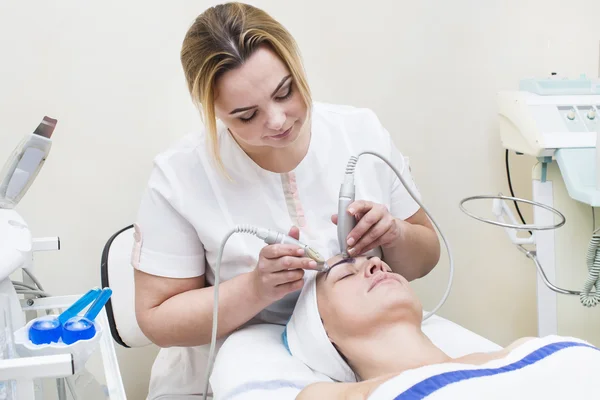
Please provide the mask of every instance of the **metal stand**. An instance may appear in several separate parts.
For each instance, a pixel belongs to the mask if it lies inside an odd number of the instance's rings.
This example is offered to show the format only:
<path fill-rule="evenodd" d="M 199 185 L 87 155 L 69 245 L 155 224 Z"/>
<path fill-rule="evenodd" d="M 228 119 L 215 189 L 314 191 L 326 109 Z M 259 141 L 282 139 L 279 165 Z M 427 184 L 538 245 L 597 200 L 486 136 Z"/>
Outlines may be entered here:
<path fill-rule="evenodd" d="M 61 400 L 67 400 L 66 394 L 66 390 L 64 378 L 60 378 L 56 380 L 57 389 L 58 399 Z"/>
<path fill-rule="evenodd" d="M 533 236 L 536 244 L 536 258 L 529 257 L 538 265 L 544 265 L 544 270 L 537 274 L 537 300 L 538 322 L 538 336 L 543 337 L 549 335 L 556 335 L 558 332 L 558 312 L 556 291 L 544 281 L 544 276 L 551 282 L 555 282 L 556 278 L 555 247 L 555 238 L 554 231 L 535 231 Z M 543 179 L 539 180 L 533 180 L 533 190 L 532 195 L 535 202 L 549 207 L 553 207 L 553 182 Z M 553 216 L 548 212 L 537 207 L 534 210 L 534 222 L 542 224 L 548 224 L 553 222 Z"/>
<path fill-rule="evenodd" d="M 461 201 L 460 208 L 467 215 L 480 221 L 494 225 L 504 227 L 511 241 L 529 258 L 534 262 L 537 268 L 537 299 L 538 321 L 538 333 L 541 337 L 557 333 L 558 329 L 557 314 L 557 293 L 580 296 L 581 292 L 561 288 L 553 284 L 556 278 L 555 257 L 555 242 L 553 230 L 563 226 L 566 220 L 563 214 L 553 208 L 553 192 L 552 181 L 542 180 L 533 180 L 533 201 L 512 197 L 504 196 L 500 194 L 496 196 L 485 195 L 468 197 Z M 504 200 L 522 202 L 536 206 L 534 210 L 534 218 L 535 224 L 518 224 L 512 212 Z M 465 209 L 464 203 L 478 199 L 494 199 L 493 212 L 496 217 L 497 221 L 482 218 L 475 215 Z M 524 230 L 533 231 L 532 236 L 527 238 L 518 238 L 515 230 Z M 524 245 L 535 245 L 535 250 L 527 250 Z M 554 216 L 559 216 L 560 222 L 554 224 Z"/>

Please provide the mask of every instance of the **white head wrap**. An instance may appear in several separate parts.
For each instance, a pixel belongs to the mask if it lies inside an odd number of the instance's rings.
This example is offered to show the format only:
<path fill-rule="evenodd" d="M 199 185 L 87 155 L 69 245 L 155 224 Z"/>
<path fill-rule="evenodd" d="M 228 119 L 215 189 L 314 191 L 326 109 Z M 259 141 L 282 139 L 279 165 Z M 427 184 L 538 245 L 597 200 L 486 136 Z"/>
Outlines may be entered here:
<path fill-rule="evenodd" d="M 292 355 L 298 358 L 311 369 L 327 376 L 336 381 L 345 382 L 356 382 L 357 378 L 355 374 L 338 352 L 328 338 L 318 310 L 316 287 L 316 272 L 307 277 L 303 288 L 297 302 L 291 318 L 283 334 L 283 341 Z"/>

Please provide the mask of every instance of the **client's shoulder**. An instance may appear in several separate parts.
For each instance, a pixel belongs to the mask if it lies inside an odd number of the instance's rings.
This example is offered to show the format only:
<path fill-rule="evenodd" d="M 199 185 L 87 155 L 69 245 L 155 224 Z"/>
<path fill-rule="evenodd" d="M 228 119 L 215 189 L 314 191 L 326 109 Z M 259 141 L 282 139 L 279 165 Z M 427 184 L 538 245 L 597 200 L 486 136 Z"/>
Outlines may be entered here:
<path fill-rule="evenodd" d="M 332 383 L 326 382 L 317 382 L 309 385 L 302 390 L 296 398 L 296 400 L 314 400 L 327 398 L 332 400 L 343 399 L 344 386 L 345 384 Z"/>
<path fill-rule="evenodd" d="M 347 383 L 342 383 L 320 382 L 312 384 L 303 389 L 295 400 L 319 400 L 323 399 L 342 400 L 367 400 L 374 390 L 378 388 L 383 383 L 398 374 L 386 374 L 386 375 L 359 382 Z"/>
<path fill-rule="evenodd" d="M 510 344 L 504 348 L 500 350 L 489 352 L 482 352 L 472 353 L 459 357 L 454 360 L 456 362 L 469 364 L 474 365 L 481 365 L 486 363 L 492 361 L 503 358 L 507 356 L 514 350 L 518 348 L 522 345 L 528 342 L 538 338 L 532 337 L 524 337 L 514 341 Z"/>
<path fill-rule="evenodd" d="M 535 337 L 523 337 L 514 341 L 507 346 L 503 349 L 498 352 L 497 354 L 501 357 L 507 356 L 509 354 L 514 350 L 518 348 L 522 345 L 533 340 L 539 339 Z M 497 358 L 499 357 L 495 357 L 493 358 Z"/>
<path fill-rule="evenodd" d="M 509 352 L 514 349 L 529 341 L 537 339 L 536 337 L 523 337 L 514 341 L 510 344 L 504 349 L 505 351 Z"/>
<path fill-rule="evenodd" d="M 527 343 L 529 347 L 530 346 L 541 347 L 546 345 L 555 343 L 576 342 L 584 344 L 588 344 L 584 340 L 576 338 L 554 335 L 549 335 L 542 337 L 524 337 L 516 340 L 509 345 L 504 349 L 507 353 L 514 350 Z"/>
<path fill-rule="evenodd" d="M 317 382 L 307 386 L 302 390 L 296 398 L 296 400 L 319 400 L 323 399 L 340 400 L 366 400 L 368 397 L 372 389 L 368 382 L 350 383 Z"/>

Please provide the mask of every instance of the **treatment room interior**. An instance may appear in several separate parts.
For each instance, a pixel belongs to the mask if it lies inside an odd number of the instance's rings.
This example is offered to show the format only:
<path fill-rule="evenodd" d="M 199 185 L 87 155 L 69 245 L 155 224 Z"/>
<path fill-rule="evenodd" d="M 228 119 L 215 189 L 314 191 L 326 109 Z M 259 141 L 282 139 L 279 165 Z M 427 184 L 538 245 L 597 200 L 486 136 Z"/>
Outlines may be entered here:
<path fill-rule="evenodd" d="M 424 201 L 450 242 L 456 267 L 451 295 L 437 314 L 504 346 L 519 337 L 537 335 L 536 266 L 515 248 L 502 228 L 475 221 L 460 211 L 459 203 L 465 197 L 483 194 L 509 194 L 503 149 L 499 136 L 496 95 L 499 90 L 516 90 L 522 77 L 547 77 L 552 71 L 571 78 L 583 74 L 596 78 L 599 70 L 600 4 L 597 0 L 491 0 L 417 1 L 377 0 L 366 3 L 335 0 L 275 1 L 251 1 L 283 23 L 298 41 L 315 101 L 346 104 L 374 109 L 402 153 L 410 158 L 412 173 Z M 0 9 L 0 160 L 5 160 L 21 138 L 46 114 L 59 120 L 51 154 L 37 180 L 18 208 L 36 236 L 61 236 L 61 251 L 36 255 L 36 274 L 50 294 L 59 295 L 83 293 L 100 282 L 100 255 L 107 239 L 116 231 L 134 221 L 154 156 L 186 133 L 199 128 L 201 121 L 187 91 L 178 56 L 184 33 L 197 15 L 217 1 L 101 1 L 20 2 L 1 0 Z M 583 309 L 577 297 L 559 296 L 559 334 L 577 336 L 600 346 L 600 308 Z M 158 350 L 155 346 L 133 349 L 116 348 L 128 398 L 141 399 L 146 395 L 151 365 Z M 448 282 L 448 258 L 442 245 L 441 261 L 431 274 L 413 284 L 428 310 L 436 306 Z M 532 195 L 531 170 L 537 159 L 510 154 L 514 194 L 529 200 Z M 581 205 L 579 210 L 590 218 L 581 224 L 568 218 L 557 239 L 577 236 L 583 257 L 592 226 L 590 207 Z M 558 284 L 580 289 L 586 273 L 585 264 L 558 265 Z M 471 207 L 484 217 L 491 218 L 491 202 L 485 201 Z M 532 221 L 532 206 L 521 207 L 526 221 Z M 577 270 L 577 278 L 569 281 L 570 270 Z"/>

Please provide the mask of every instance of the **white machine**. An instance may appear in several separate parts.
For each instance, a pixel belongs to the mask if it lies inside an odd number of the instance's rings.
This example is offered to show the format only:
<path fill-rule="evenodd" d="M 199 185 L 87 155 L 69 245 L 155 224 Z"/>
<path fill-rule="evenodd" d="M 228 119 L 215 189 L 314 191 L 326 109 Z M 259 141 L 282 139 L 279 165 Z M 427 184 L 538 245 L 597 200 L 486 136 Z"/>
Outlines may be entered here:
<path fill-rule="evenodd" d="M 557 334 L 558 326 L 557 294 L 579 296 L 582 304 L 587 307 L 593 307 L 600 302 L 600 292 L 598 276 L 600 272 L 600 235 L 595 228 L 595 221 L 588 220 L 590 230 L 583 232 L 589 242 L 587 255 L 576 246 L 572 237 L 562 237 L 559 228 L 566 224 L 565 214 L 579 224 L 584 213 L 600 205 L 600 139 L 600 81 L 588 79 L 583 75 L 577 79 L 564 79 L 554 75 L 546 79 L 529 79 L 521 80 L 519 91 L 503 91 L 497 94 L 500 134 L 503 147 L 509 151 L 536 157 L 539 161 L 533 171 L 533 202 L 514 197 L 496 196 L 475 196 L 464 200 L 461 204 L 463 211 L 477 219 L 504 227 L 512 240 L 524 254 L 534 262 L 538 271 L 537 289 L 538 331 L 539 336 Z M 472 215 L 462 207 L 463 203 L 476 198 L 494 198 L 493 211 L 498 221 L 489 221 Z M 519 224 L 504 200 L 515 201 L 518 213 L 518 201 L 535 205 L 532 224 Z M 557 266 L 559 262 L 569 269 L 569 275 L 581 275 L 574 272 L 584 270 L 587 261 L 587 278 L 575 283 L 568 276 L 560 281 L 575 285 L 577 290 L 563 289 L 555 285 L 557 281 Z M 556 251 L 560 244 L 562 253 L 569 251 L 578 251 L 577 257 L 564 257 Z M 516 230 L 530 230 L 531 237 L 517 237 Z"/>
<path fill-rule="evenodd" d="M 500 123 L 500 133 L 503 146 L 509 150 L 538 157 L 543 164 L 556 160 L 559 166 L 571 198 L 595 207 L 600 205 L 600 174 L 596 172 L 600 169 L 600 158 L 596 157 L 598 141 L 597 137 L 600 133 L 600 81 L 592 81 L 583 76 L 576 80 L 557 79 L 525 80 L 521 82 L 521 91 L 500 92 L 498 96 Z M 545 180 L 544 174 L 541 181 Z"/>
<path fill-rule="evenodd" d="M 34 388 L 34 381 L 45 378 L 56 378 L 59 399 L 67 399 L 67 386 L 73 399 L 84 397 L 89 398 L 90 379 L 81 379 L 77 384 L 72 378 L 75 373 L 84 376 L 83 367 L 86 361 L 77 359 L 80 353 L 66 352 L 50 345 L 32 349 L 24 346 L 16 339 L 18 333 L 26 332 L 26 323 L 37 315 L 38 311 L 66 308 L 78 300 L 79 296 L 65 296 L 49 297 L 33 273 L 33 253 L 37 251 L 59 250 L 60 242 L 58 237 L 34 239 L 26 222 L 15 209 L 37 176 L 49 153 L 52 144 L 51 136 L 58 121 L 45 117 L 33 133 L 26 135 L 9 158 L 0 174 L 0 400 L 20 399 L 27 400 L 38 399 L 41 394 Z M 124 399 L 125 395 L 113 346 L 109 335 L 98 336 L 99 340 L 93 343 L 99 345 L 105 365 L 106 390 L 111 399 Z M 11 281 L 11 275 L 15 275 L 20 269 L 23 274 L 23 282 Z M 104 312 L 97 318 L 104 327 L 109 326 Z M 88 387 L 88 392 L 80 390 L 84 384 Z"/>

